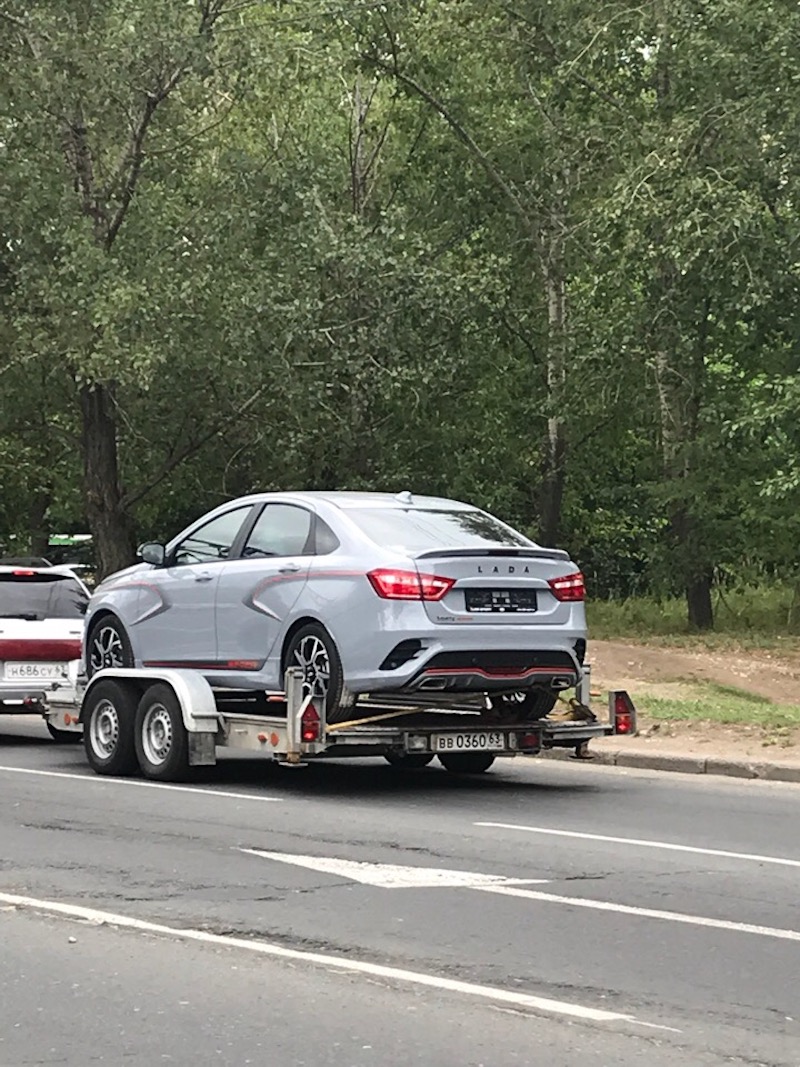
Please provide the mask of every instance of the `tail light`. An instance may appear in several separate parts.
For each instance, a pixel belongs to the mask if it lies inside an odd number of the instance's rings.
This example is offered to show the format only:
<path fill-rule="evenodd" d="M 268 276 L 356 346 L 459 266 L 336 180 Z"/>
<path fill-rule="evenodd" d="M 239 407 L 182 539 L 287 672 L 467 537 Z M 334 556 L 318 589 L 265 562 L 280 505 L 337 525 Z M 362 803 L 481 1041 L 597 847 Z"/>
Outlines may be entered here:
<path fill-rule="evenodd" d="M 614 733 L 618 735 L 633 735 L 636 731 L 636 710 L 630 695 L 625 691 L 612 691 L 609 695 L 609 699 L 612 723 L 614 728 Z"/>
<path fill-rule="evenodd" d="M 586 593 L 584 575 L 578 571 L 572 574 L 547 580 L 555 599 L 564 602 L 571 602 L 584 601 Z"/>
<path fill-rule="evenodd" d="M 30 577 L 35 576 L 37 572 L 31 569 L 17 569 L 12 572 L 12 576 L 17 577 Z"/>
<path fill-rule="evenodd" d="M 320 736 L 321 722 L 320 717 L 313 703 L 310 703 L 301 716 L 301 740 L 306 743 L 311 743 L 319 740 Z"/>
<path fill-rule="evenodd" d="M 377 569 L 368 573 L 367 577 L 379 597 L 391 600 L 410 600 L 439 601 L 454 586 L 455 579 L 410 571 L 391 569 Z"/>

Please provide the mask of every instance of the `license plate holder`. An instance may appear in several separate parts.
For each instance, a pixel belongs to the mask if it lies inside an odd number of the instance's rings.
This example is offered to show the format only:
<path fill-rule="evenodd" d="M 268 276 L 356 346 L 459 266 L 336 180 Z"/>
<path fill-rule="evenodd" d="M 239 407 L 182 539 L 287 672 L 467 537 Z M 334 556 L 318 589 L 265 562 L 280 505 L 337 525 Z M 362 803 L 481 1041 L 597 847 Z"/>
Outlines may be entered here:
<path fill-rule="evenodd" d="M 4 677 L 6 681 L 25 682 L 39 682 L 60 681 L 68 679 L 68 669 L 66 663 L 50 662 L 10 662 L 5 663 Z"/>
<path fill-rule="evenodd" d="M 432 735 L 431 740 L 431 747 L 434 752 L 439 753 L 482 751 L 504 751 L 509 747 L 507 737 L 503 731 L 484 731 L 454 732 Z"/>
<path fill-rule="evenodd" d="M 535 589 L 489 589 L 480 587 L 465 590 L 465 602 L 466 610 L 471 613 L 530 614 L 538 611 L 537 594 Z"/>

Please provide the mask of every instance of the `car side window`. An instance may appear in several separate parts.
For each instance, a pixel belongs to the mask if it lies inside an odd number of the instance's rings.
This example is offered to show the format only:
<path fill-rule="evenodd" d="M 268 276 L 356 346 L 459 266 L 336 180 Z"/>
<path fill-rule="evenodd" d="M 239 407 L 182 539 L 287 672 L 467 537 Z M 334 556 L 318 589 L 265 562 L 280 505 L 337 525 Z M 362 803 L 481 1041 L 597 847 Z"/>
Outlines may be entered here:
<path fill-rule="evenodd" d="M 317 515 L 315 527 L 315 555 L 324 555 L 332 553 L 341 545 L 333 530 Z"/>
<path fill-rule="evenodd" d="M 251 509 L 251 505 L 237 508 L 218 516 L 197 528 L 177 546 L 173 553 L 172 562 L 177 565 L 215 562 L 227 559 L 230 555 L 232 547 L 246 517 Z"/>
<path fill-rule="evenodd" d="M 244 559 L 310 555 L 313 554 L 313 515 L 307 509 L 294 505 L 276 503 L 267 505 L 256 522 L 248 538 L 242 553 Z"/>

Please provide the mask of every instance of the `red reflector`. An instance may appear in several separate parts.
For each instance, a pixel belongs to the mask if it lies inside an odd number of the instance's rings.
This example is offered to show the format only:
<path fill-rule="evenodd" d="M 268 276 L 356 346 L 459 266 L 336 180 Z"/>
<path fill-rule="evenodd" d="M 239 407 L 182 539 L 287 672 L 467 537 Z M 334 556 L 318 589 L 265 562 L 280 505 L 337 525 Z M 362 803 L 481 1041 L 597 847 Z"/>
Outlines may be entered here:
<path fill-rule="evenodd" d="M 366 574 L 377 595 L 384 599 L 438 601 L 454 586 L 455 579 L 428 574 L 394 569 L 378 569 Z"/>
<path fill-rule="evenodd" d="M 538 749 L 540 742 L 539 735 L 535 733 L 529 733 L 518 736 L 518 747 L 521 749 Z"/>
<path fill-rule="evenodd" d="M 313 704 L 309 704 L 301 717 L 301 738 L 303 742 L 310 743 L 319 740 L 320 736 L 320 717 L 316 709 Z"/>
<path fill-rule="evenodd" d="M 569 602 L 584 601 L 586 593 L 584 576 L 579 571 L 572 574 L 547 580 L 555 598 L 563 602 Z"/>

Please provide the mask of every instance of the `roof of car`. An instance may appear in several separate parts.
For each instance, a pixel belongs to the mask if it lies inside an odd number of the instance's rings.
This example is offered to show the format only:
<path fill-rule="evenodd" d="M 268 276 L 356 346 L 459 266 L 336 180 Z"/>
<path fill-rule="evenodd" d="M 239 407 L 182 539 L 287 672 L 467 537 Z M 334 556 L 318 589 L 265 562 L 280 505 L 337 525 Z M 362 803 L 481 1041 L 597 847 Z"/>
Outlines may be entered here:
<path fill-rule="evenodd" d="M 366 507 L 396 508 L 401 509 L 410 507 L 422 509 L 477 510 L 472 505 L 450 499 L 428 496 L 419 496 L 406 491 L 395 494 L 379 492 L 353 491 L 294 491 L 285 493 L 272 493 L 260 494 L 252 499 L 263 500 L 291 497 L 297 499 L 305 499 L 310 502 L 322 500 L 343 509 Z"/>

